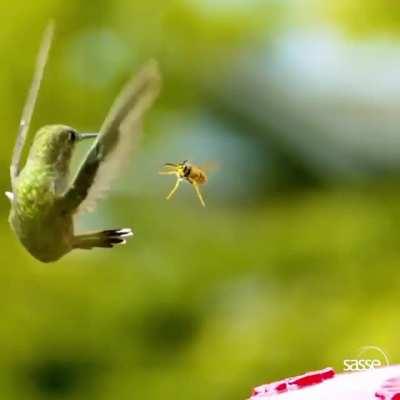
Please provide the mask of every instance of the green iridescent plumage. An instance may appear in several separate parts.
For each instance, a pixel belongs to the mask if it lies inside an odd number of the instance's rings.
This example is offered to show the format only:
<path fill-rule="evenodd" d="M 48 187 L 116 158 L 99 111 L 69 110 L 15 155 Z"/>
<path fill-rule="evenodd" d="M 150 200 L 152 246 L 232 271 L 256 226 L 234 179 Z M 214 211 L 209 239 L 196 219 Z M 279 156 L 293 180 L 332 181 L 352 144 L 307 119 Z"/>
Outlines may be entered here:
<path fill-rule="evenodd" d="M 96 247 L 112 247 L 117 244 L 125 243 L 125 239 L 133 234 L 130 229 L 113 229 L 77 235 L 74 231 L 73 217 L 78 211 L 93 208 L 97 199 L 109 188 L 110 182 L 130 153 L 133 142 L 139 132 L 142 119 L 145 112 L 152 104 L 159 93 L 160 77 L 157 66 L 154 62 L 147 63 L 139 72 L 124 88 L 114 103 L 98 134 L 83 134 L 66 125 L 50 125 L 42 127 L 36 134 L 25 165 L 21 170 L 21 157 L 24 144 L 31 120 L 53 35 L 53 28 L 51 24 L 45 33 L 39 53 L 35 74 L 24 110 L 10 168 L 12 192 L 5 193 L 11 202 L 10 223 L 17 236 L 26 249 L 36 258 L 44 262 L 55 261 L 74 248 L 89 249 Z M 82 139 L 96 138 L 72 182 L 70 175 L 70 162 L 75 147 Z"/>

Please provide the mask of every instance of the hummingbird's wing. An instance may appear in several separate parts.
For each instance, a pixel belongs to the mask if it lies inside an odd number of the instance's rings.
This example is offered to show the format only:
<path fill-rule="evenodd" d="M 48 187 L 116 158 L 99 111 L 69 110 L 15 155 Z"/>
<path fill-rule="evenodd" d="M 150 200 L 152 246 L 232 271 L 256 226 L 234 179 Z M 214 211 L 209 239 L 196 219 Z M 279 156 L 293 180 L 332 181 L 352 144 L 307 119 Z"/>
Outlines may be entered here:
<path fill-rule="evenodd" d="M 105 119 L 95 143 L 91 147 L 88 153 L 64 198 L 69 209 L 81 211 L 90 211 L 95 208 L 97 200 L 105 195 L 109 188 L 111 182 L 131 153 L 132 148 L 140 131 L 142 118 L 146 110 L 150 108 L 160 91 L 161 79 L 158 67 L 155 61 L 150 61 L 140 70 L 138 74 L 129 81 L 115 101 Z"/>
<path fill-rule="evenodd" d="M 43 35 L 41 45 L 38 53 L 34 75 L 23 110 L 20 122 L 19 129 L 11 160 L 10 171 L 11 183 L 14 192 L 15 181 L 20 171 L 22 154 L 26 138 L 29 128 L 42 80 L 50 49 L 54 33 L 54 23 L 52 20 L 46 28 Z"/>

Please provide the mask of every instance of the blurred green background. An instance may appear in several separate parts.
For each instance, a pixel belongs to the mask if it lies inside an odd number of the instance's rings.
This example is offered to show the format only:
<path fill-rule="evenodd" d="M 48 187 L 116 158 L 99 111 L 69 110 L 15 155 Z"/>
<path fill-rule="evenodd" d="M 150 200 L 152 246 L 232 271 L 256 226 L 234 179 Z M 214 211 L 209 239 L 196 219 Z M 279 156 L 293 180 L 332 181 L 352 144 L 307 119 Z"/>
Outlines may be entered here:
<path fill-rule="evenodd" d="M 334 2 L 305 0 L 173 0 L 25 1 L 1 2 L 0 116 L 3 142 L 0 151 L 2 191 L 9 190 L 8 166 L 42 31 L 51 17 L 57 21 L 56 37 L 34 120 L 34 130 L 45 123 L 65 123 L 85 132 L 96 130 L 123 82 L 148 58 L 157 58 L 163 73 L 164 85 L 161 97 L 147 118 L 141 144 L 108 198 L 95 211 L 79 220 L 79 230 L 131 225 L 137 234 L 127 246 L 113 250 L 76 251 L 50 266 L 35 262 L 16 240 L 7 223 L 9 205 L 5 196 L 1 204 L 0 333 L 0 392 L 3 399 L 245 399 L 254 385 L 329 365 L 341 372 L 344 359 L 356 356 L 360 346 L 373 345 L 384 349 L 393 364 L 399 361 L 398 334 L 400 198 L 400 4 L 391 0 L 338 0 Z M 203 191 L 209 207 L 202 209 L 191 188 L 185 184 L 170 203 L 163 200 L 174 180 L 156 175 L 161 164 L 186 159 L 199 163 L 216 160 L 220 165 Z"/>

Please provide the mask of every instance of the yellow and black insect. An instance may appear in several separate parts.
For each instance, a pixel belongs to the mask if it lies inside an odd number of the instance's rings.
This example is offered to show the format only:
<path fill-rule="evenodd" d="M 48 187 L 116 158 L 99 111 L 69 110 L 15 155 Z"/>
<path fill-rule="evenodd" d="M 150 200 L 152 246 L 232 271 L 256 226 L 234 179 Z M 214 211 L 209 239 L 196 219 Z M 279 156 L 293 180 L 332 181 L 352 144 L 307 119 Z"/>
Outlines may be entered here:
<path fill-rule="evenodd" d="M 177 190 L 181 182 L 185 180 L 191 184 L 194 188 L 202 206 L 205 207 L 205 203 L 199 188 L 199 185 L 205 184 L 208 179 L 204 169 L 198 166 L 191 164 L 186 160 L 182 162 L 177 164 L 171 163 L 167 163 L 162 167 L 165 169 L 159 172 L 160 175 L 174 175 L 178 178 L 173 188 L 167 196 L 166 199 L 169 200 L 174 194 Z"/>

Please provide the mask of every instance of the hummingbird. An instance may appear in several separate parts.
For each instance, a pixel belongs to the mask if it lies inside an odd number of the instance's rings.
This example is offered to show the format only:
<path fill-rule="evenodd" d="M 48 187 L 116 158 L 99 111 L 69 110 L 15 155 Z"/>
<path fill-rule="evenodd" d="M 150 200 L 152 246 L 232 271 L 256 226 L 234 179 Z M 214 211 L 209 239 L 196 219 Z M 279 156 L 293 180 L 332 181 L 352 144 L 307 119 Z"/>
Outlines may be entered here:
<path fill-rule="evenodd" d="M 54 23 L 50 23 L 44 32 L 38 54 L 33 78 L 23 110 L 10 167 L 11 189 L 6 195 L 11 203 L 9 222 L 18 239 L 30 254 L 41 262 L 53 262 L 75 249 L 110 248 L 120 244 L 125 244 L 127 238 L 134 234 L 130 228 L 109 229 L 84 233 L 76 233 L 74 227 L 74 218 L 81 212 L 94 210 L 97 201 L 109 190 L 110 184 L 130 155 L 133 146 L 140 132 L 144 114 L 152 105 L 160 92 L 161 78 L 157 64 L 154 60 L 147 63 L 129 80 L 115 100 L 98 133 L 83 133 L 69 126 L 61 124 L 47 125 L 40 128 L 36 133 L 24 165 L 22 154 L 45 69 L 54 34 Z M 70 164 L 75 149 L 81 141 L 95 139 L 76 173 L 71 177 Z"/>

